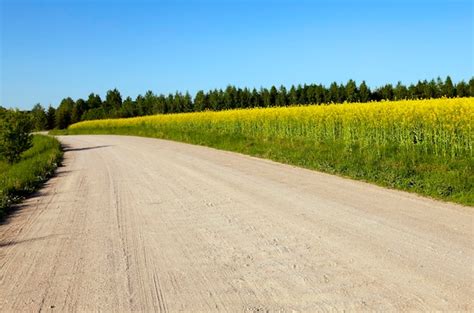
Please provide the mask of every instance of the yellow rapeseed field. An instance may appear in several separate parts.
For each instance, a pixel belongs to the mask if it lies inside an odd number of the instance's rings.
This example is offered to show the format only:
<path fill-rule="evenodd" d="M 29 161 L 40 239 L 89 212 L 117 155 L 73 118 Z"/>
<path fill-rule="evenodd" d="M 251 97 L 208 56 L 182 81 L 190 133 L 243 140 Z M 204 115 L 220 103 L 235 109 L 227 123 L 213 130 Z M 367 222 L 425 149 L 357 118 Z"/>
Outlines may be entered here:
<path fill-rule="evenodd" d="M 320 141 L 337 141 L 349 146 L 354 144 L 365 147 L 393 144 L 406 149 L 413 149 L 444 156 L 456 157 L 458 155 L 473 156 L 474 98 L 456 98 L 449 99 L 391 101 L 379 102 L 266 108 L 244 109 L 215 112 L 209 111 L 205 112 L 159 115 L 122 119 L 112 119 L 81 122 L 70 126 L 69 130 L 74 133 L 84 131 L 100 133 L 101 130 L 139 128 L 143 129 L 143 135 L 152 131 L 165 132 L 169 131 L 200 132 L 212 134 L 249 136 L 258 138 L 301 139 Z"/>

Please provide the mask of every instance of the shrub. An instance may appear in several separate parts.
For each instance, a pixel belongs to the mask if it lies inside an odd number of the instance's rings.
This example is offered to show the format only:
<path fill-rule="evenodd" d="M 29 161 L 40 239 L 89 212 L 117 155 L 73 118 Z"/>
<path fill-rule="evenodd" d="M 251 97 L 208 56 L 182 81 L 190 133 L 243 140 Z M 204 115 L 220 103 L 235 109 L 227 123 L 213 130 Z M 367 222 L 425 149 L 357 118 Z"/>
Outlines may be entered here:
<path fill-rule="evenodd" d="M 18 161 L 22 153 L 31 147 L 32 143 L 32 135 L 30 134 L 31 128 L 31 122 L 27 115 L 17 110 L 9 110 L 4 113 L 0 119 L 0 157 L 1 157 L 11 164 Z"/>

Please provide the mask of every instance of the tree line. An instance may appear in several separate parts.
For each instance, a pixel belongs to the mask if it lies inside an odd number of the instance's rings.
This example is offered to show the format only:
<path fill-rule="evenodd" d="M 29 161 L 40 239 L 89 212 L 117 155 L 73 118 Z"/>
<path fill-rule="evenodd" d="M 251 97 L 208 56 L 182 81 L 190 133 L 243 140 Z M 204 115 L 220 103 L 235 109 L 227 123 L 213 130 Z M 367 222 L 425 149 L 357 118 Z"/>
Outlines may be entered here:
<path fill-rule="evenodd" d="M 455 84 L 448 75 L 444 80 L 439 78 L 430 80 L 419 81 L 415 84 L 403 85 L 400 81 L 395 85 L 389 84 L 373 89 L 369 88 L 365 82 L 358 84 L 353 80 L 349 80 L 345 85 L 334 82 L 328 87 L 321 84 L 313 84 L 292 86 L 288 89 L 283 86 L 257 89 L 239 88 L 230 85 L 223 89 L 216 89 L 207 91 L 199 90 L 193 98 L 188 92 L 163 95 L 157 95 L 150 91 L 133 99 L 129 97 L 123 99 L 121 93 L 116 89 L 107 91 L 105 99 L 94 93 L 90 94 L 87 99 L 79 99 L 75 101 L 70 97 L 64 98 L 60 103 L 57 109 L 51 106 L 47 109 L 38 104 L 30 111 L 31 119 L 36 130 L 57 128 L 62 129 L 67 128 L 70 124 L 85 120 L 131 117 L 156 114 L 195 112 L 210 110 L 216 111 L 229 109 L 316 104 L 352 102 L 363 102 L 387 100 L 420 99 L 425 99 L 445 97 L 474 97 L 474 77 L 468 83 L 461 81 Z"/>

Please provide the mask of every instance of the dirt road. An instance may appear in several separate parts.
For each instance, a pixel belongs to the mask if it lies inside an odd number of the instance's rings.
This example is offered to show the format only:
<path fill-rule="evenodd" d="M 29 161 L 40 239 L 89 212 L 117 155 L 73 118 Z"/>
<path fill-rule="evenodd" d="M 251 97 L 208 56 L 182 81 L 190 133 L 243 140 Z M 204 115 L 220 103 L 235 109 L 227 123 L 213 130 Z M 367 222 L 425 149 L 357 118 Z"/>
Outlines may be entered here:
<path fill-rule="evenodd" d="M 227 311 L 234 312 L 357 310 L 473 310 L 474 210 L 328 175 L 227 152 L 155 139 L 111 136 L 72 136 L 60 138 L 68 146 L 64 165 L 39 193 L 27 201 L 0 229 L 0 311 L 66 311 L 75 310 L 189 312 Z"/>

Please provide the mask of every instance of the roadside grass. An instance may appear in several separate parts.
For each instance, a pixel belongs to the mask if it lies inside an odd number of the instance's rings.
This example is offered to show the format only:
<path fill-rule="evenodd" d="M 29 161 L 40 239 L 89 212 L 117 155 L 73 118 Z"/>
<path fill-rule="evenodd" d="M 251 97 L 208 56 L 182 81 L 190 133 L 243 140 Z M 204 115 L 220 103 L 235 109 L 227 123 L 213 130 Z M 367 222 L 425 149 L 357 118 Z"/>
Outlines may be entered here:
<path fill-rule="evenodd" d="M 313 109 L 302 108 L 305 112 L 299 116 L 293 113 L 286 115 L 285 109 L 240 110 L 212 113 L 197 113 L 153 116 L 138 118 L 84 122 L 72 125 L 64 134 L 107 134 L 130 135 L 167 139 L 237 152 L 373 183 L 386 187 L 403 190 L 474 207 L 474 161 L 472 153 L 472 119 L 474 108 L 474 98 L 399 102 L 381 109 L 380 104 L 374 105 L 375 111 L 369 104 L 358 116 L 356 110 L 363 110 L 359 104 L 344 108 L 327 108 L 327 116 L 307 118 Z"/>
<path fill-rule="evenodd" d="M 22 154 L 20 161 L 11 165 L 3 161 L 0 161 L 0 220 L 5 217 L 11 205 L 18 202 L 23 198 L 37 189 L 45 180 L 51 176 L 61 160 L 62 156 L 61 146 L 58 140 L 53 137 L 38 135 L 33 135 L 33 146 Z"/>
<path fill-rule="evenodd" d="M 48 135 L 57 136 L 66 135 L 70 134 L 69 133 L 67 129 L 53 129 L 49 131 L 48 130 Z"/>

